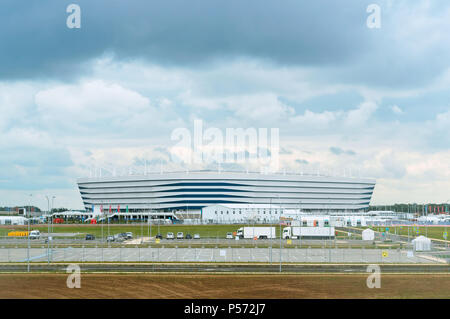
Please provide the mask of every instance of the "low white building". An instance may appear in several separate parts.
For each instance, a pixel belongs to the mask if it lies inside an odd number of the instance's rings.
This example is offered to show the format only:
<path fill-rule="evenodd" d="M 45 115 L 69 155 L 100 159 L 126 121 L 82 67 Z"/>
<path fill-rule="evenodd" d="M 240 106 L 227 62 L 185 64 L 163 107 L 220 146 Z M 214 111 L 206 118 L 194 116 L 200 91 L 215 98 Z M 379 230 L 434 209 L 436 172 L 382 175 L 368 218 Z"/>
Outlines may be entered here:
<path fill-rule="evenodd" d="M 20 216 L 0 216 L 0 225 L 25 225 L 28 223 L 28 219 L 24 217 Z"/>
<path fill-rule="evenodd" d="M 201 218 L 204 223 L 244 223 L 248 222 L 265 223 L 279 223 L 280 217 L 296 219 L 299 215 L 299 211 L 295 210 L 287 210 L 274 205 L 263 205 L 241 204 L 218 204 L 204 207 L 201 212 Z"/>
<path fill-rule="evenodd" d="M 433 215 L 429 215 L 427 216 L 421 216 L 416 220 L 420 223 L 422 223 L 438 225 L 440 222 L 445 220 L 444 216 Z"/>
<path fill-rule="evenodd" d="M 375 232 L 373 230 L 369 229 L 365 229 L 362 233 L 362 240 L 364 240 L 373 241 L 375 238 Z"/>
<path fill-rule="evenodd" d="M 428 238 L 424 236 L 418 236 L 418 237 L 413 240 L 412 239 L 412 244 L 415 251 L 430 251 L 431 249 L 431 240 Z"/>

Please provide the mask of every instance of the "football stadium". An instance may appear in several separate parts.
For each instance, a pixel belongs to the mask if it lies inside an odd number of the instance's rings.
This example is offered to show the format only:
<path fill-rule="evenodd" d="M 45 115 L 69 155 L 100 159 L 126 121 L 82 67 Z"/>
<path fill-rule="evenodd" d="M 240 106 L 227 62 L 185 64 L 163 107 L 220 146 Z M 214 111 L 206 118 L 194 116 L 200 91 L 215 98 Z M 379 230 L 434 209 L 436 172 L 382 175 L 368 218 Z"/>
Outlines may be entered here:
<path fill-rule="evenodd" d="M 363 212 L 368 209 L 375 185 L 375 180 L 358 178 L 305 175 L 295 174 L 270 174 L 208 171 L 193 171 L 189 172 L 173 172 L 111 177 L 79 178 L 77 183 L 86 210 L 106 210 L 110 208 L 119 213 L 133 213 L 145 211 L 154 211 L 160 213 L 187 214 L 191 216 L 200 215 L 203 208 L 219 204 L 232 204 L 244 207 L 247 205 L 280 207 L 284 209 L 294 209 L 304 212 Z"/>

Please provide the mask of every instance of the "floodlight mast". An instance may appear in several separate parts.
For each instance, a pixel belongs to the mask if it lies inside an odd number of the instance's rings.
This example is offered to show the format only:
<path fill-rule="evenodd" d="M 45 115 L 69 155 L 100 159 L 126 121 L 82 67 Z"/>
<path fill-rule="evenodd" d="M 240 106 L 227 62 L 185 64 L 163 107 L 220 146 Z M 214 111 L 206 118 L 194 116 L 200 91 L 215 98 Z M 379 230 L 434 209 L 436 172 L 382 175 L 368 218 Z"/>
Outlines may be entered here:
<path fill-rule="evenodd" d="M 27 245 L 27 272 L 30 272 L 30 218 L 31 217 L 27 216 L 28 225 L 27 230 L 28 228 Z M 31 206 L 32 194 L 30 194 L 29 206 L 30 214 L 31 212 Z"/>

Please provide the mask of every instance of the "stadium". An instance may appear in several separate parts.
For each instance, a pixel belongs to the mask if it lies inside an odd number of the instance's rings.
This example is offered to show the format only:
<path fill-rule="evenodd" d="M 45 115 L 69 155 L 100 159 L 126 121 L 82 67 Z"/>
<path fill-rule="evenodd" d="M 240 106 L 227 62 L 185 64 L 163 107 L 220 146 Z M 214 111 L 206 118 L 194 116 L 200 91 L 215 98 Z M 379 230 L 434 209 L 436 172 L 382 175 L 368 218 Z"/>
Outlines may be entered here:
<path fill-rule="evenodd" d="M 112 208 L 114 212 L 131 214 L 146 211 L 160 213 L 183 215 L 200 215 L 203 208 L 216 205 L 253 206 L 266 207 L 270 205 L 284 209 L 296 210 L 304 212 L 317 213 L 322 211 L 354 213 L 363 212 L 368 209 L 375 185 L 375 180 L 356 178 L 304 175 L 284 174 L 268 174 L 208 171 L 193 171 L 191 172 L 175 172 L 109 177 L 81 178 L 77 181 L 79 190 L 85 207 L 88 211 Z"/>

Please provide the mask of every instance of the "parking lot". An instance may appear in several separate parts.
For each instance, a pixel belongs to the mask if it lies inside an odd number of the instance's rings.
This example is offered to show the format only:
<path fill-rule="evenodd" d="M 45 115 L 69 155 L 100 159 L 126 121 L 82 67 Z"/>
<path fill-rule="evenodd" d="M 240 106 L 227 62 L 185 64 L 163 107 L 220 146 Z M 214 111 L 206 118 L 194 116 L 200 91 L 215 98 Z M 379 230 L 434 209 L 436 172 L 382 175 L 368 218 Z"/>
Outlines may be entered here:
<path fill-rule="evenodd" d="M 47 248 L 30 248 L 30 262 L 44 262 L 49 260 L 53 262 L 183 262 L 252 262 L 275 263 L 280 261 L 280 249 L 275 247 L 259 248 L 182 248 L 148 247 L 142 248 L 125 246 L 116 248 L 106 248 L 102 247 L 90 248 L 83 247 L 79 248 L 71 247 L 50 249 L 50 257 Z M 289 248 L 281 250 L 281 262 L 299 262 L 350 263 L 439 263 L 439 260 L 423 253 L 413 253 L 407 250 L 393 249 L 354 249 L 344 248 L 340 249 L 330 248 Z M 27 262 L 27 248 L 2 248 L 0 252 L 0 262 Z"/>

